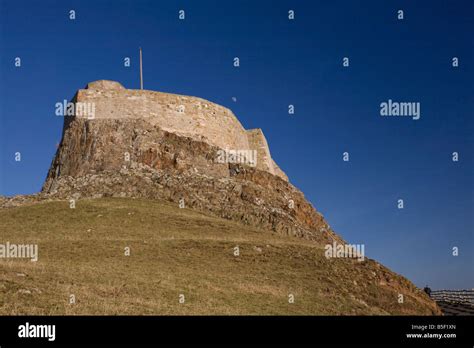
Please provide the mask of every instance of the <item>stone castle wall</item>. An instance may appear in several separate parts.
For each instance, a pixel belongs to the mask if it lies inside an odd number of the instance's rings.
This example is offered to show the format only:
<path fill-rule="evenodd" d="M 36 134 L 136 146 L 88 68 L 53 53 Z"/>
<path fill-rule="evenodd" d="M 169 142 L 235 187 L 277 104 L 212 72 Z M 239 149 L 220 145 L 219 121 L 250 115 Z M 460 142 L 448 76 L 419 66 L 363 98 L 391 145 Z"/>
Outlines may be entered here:
<path fill-rule="evenodd" d="M 266 139 L 260 129 L 246 131 L 232 112 L 224 107 L 200 98 L 152 91 L 144 90 L 135 90 L 125 89 L 119 82 L 101 80 L 87 84 L 86 88 L 78 91 L 76 95 L 76 102 L 87 103 L 93 103 L 95 107 L 95 119 L 144 119 L 152 126 L 156 125 L 165 131 L 188 137 L 211 144 L 225 150 L 257 150 L 257 168 L 279 176 L 284 180 L 288 180 L 286 176 L 272 160 Z"/>
<path fill-rule="evenodd" d="M 269 150 L 268 144 L 264 135 L 261 129 L 253 129 L 251 130 L 247 130 L 247 138 L 249 142 L 249 146 L 253 149 L 257 151 L 257 156 L 258 160 L 257 165 L 257 169 L 263 170 L 275 175 L 275 170 L 273 166 L 272 159 Z"/>

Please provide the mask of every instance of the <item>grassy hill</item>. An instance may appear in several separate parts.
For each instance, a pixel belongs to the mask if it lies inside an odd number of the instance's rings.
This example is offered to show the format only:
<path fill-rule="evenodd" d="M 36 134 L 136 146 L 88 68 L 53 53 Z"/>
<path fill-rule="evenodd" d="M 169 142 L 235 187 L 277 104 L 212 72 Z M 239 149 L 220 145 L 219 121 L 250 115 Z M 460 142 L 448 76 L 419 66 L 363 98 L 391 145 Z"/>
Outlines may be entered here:
<path fill-rule="evenodd" d="M 78 201 L 75 209 L 70 209 L 68 202 L 55 201 L 0 210 L 0 243 L 36 243 L 40 246 L 38 262 L 16 259 L 0 259 L 0 314 L 179 314 L 301 314 L 305 315 L 374 314 L 438 314 L 438 307 L 408 281 L 371 260 L 360 262 L 349 259 L 325 259 L 323 246 L 302 239 L 278 235 L 161 202 L 135 199 L 104 198 Z M 404 303 L 398 303 L 398 293 L 404 294 Z M 76 304 L 69 304 L 71 294 L 75 296 Z M 240 256 L 233 255 L 236 245 L 240 251 Z M 125 255 L 125 247 L 130 247 L 130 256 Z M 289 294 L 294 295 L 294 303 L 289 303 Z M 180 293 L 184 295 L 185 303 L 180 303 Z"/>

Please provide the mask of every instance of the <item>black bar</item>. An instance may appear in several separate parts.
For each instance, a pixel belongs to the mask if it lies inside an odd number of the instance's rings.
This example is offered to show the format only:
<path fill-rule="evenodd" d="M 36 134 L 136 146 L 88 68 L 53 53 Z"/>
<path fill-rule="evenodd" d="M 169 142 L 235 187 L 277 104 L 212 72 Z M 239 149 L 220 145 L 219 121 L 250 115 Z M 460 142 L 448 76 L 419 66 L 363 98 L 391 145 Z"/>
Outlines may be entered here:
<path fill-rule="evenodd" d="M 36 316 L 16 316 L 10 317 L 2 316 L 0 320 L 0 346 L 4 348 L 20 345 L 97 344 L 181 344 L 284 344 L 288 345 L 321 343 L 328 344 L 384 344 L 449 345 L 471 345 L 474 341 L 473 328 L 473 317 L 429 317 L 425 316 L 407 317 L 349 317 L 295 316 L 251 317 L 213 316 L 194 317 L 150 316 L 55 316 L 48 317 Z M 19 325 L 27 323 L 37 325 L 55 325 L 55 339 L 52 343 L 46 338 L 19 338 Z M 407 338 L 407 334 L 455 334 L 456 338 Z M 422 331 L 421 326 L 427 327 Z M 417 325 L 418 329 L 411 326 Z"/>

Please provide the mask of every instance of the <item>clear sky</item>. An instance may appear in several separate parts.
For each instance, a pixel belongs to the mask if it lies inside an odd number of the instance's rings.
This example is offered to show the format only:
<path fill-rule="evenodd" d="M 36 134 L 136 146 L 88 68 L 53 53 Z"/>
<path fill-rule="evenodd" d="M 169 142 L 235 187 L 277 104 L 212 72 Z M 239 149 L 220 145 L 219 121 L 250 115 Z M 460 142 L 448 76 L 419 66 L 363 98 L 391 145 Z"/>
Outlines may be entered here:
<path fill-rule="evenodd" d="M 276 1 L 196 1 L 103 1 L 40 1 L 0 0 L 0 194 L 9 195 L 39 192 L 60 139 L 63 119 L 54 115 L 54 103 L 70 98 L 90 81 L 105 79 L 120 81 L 126 88 L 139 88 L 138 69 L 138 46 L 144 49 L 144 84 L 147 89 L 202 97 L 231 108 L 245 128 L 262 128 L 268 140 L 273 157 L 290 179 L 325 217 L 333 229 L 351 243 L 364 244 L 366 255 L 377 260 L 421 286 L 428 285 L 435 288 L 474 288 L 474 211 L 473 62 L 474 2 L 469 0 L 383 1 Z M 418 121 L 408 117 L 381 117 L 379 104 L 388 100 L 420 103 L 421 116 Z M 288 104 L 295 105 L 295 115 L 288 115 Z M 295 10 L 295 20 L 288 20 L 288 10 Z M 397 20 L 397 10 L 404 10 L 404 20 Z M 124 67 L 124 57 L 131 57 L 131 67 Z M 459 57 L 459 67 L 452 67 L 452 57 Z M 459 152 L 459 162 L 452 162 L 452 152 Z M 397 199 L 404 199 L 404 209 L 397 209 Z M 240 58 L 240 68 L 233 67 L 234 56 Z M 179 20 L 177 12 L 185 10 L 185 20 Z M 75 10 L 76 20 L 69 19 L 69 10 Z M 343 67 L 343 57 L 349 57 L 349 67 Z M 15 152 L 21 152 L 21 162 L 15 162 Z M 21 58 L 21 67 L 15 67 L 15 57 Z M 453 247 L 459 247 L 459 256 L 453 256 Z M 343 162 L 343 154 L 348 151 L 349 161 Z"/>

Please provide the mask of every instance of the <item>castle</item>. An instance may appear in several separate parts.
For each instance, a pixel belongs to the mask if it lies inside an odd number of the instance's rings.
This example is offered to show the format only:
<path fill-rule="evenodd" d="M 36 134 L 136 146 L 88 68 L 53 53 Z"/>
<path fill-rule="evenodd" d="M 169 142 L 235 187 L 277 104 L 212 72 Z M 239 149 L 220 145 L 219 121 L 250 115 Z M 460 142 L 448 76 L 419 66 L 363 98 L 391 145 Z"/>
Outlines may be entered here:
<path fill-rule="evenodd" d="M 95 114 L 92 118 L 107 119 L 142 119 L 147 121 L 152 127 L 156 125 L 165 131 L 203 141 L 225 150 L 246 152 L 254 149 L 257 153 L 257 169 L 266 171 L 288 181 L 287 177 L 271 157 L 267 141 L 261 129 L 245 130 L 232 111 L 224 107 L 200 98 L 145 90 L 135 90 L 125 89 L 119 82 L 103 80 L 88 83 L 85 89 L 78 90 L 74 99 L 76 104 L 94 105 Z M 91 118 L 86 114 L 77 116 Z"/>

